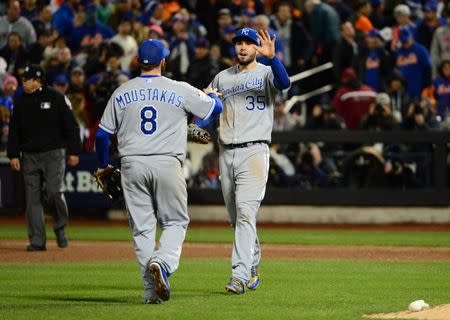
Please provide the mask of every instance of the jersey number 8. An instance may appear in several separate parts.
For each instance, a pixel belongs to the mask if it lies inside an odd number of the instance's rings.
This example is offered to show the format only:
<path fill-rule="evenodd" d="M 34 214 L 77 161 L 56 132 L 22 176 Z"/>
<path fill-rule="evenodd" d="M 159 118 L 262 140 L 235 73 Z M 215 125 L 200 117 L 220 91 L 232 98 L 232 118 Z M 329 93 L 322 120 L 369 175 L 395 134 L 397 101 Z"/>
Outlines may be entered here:
<path fill-rule="evenodd" d="M 142 132 L 146 135 L 152 135 L 157 129 L 157 110 L 152 106 L 145 106 L 140 110 L 141 123 L 140 127 Z"/>

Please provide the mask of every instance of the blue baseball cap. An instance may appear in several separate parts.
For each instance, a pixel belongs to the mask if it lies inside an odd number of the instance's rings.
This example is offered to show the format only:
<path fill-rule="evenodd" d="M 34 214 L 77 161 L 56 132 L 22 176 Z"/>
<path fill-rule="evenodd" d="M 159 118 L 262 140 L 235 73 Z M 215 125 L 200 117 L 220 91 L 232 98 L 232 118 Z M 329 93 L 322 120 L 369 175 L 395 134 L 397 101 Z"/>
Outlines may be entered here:
<path fill-rule="evenodd" d="M 64 84 L 64 85 L 69 83 L 69 81 L 68 77 L 64 74 L 60 74 L 56 76 L 53 81 L 54 84 Z"/>
<path fill-rule="evenodd" d="M 410 29 L 408 28 L 400 28 L 399 33 L 399 39 L 401 42 L 405 42 L 409 40 L 413 35 Z"/>
<path fill-rule="evenodd" d="M 436 12 L 438 8 L 438 3 L 434 0 L 430 0 L 429 2 L 428 0 L 424 6 L 424 11 L 427 12 Z"/>
<path fill-rule="evenodd" d="M 374 28 L 370 30 L 367 35 L 370 37 L 377 38 L 377 37 L 380 38 L 381 36 L 379 30 L 378 30 L 375 28 Z"/>
<path fill-rule="evenodd" d="M 251 28 L 245 27 L 246 28 L 239 29 L 236 33 L 235 37 L 231 40 L 235 43 L 240 40 L 244 40 L 242 39 L 249 40 L 257 45 L 260 46 L 260 41 L 257 35 L 257 31 Z"/>
<path fill-rule="evenodd" d="M 165 47 L 161 41 L 154 39 L 150 39 L 142 42 L 139 47 L 138 52 L 138 57 L 139 63 L 144 64 L 148 64 L 153 65 L 157 64 L 170 54 L 170 51 Z"/>

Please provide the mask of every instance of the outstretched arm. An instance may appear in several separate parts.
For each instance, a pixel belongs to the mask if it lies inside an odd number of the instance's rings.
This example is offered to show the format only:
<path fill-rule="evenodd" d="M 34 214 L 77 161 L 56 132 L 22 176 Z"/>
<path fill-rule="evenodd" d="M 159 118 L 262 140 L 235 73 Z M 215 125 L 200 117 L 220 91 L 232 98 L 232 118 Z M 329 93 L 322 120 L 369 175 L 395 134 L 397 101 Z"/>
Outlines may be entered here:
<path fill-rule="evenodd" d="M 256 51 L 270 60 L 270 64 L 272 71 L 274 75 L 274 86 L 279 90 L 283 90 L 289 88 L 290 84 L 290 80 L 286 70 L 283 65 L 277 57 L 275 53 L 275 42 L 276 38 L 275 34 L 271 39 L 268 30 L 260 30 L 258 34 L 258 38 L 259 38 L 262 46 L 253 45 Z"/>
<path fill-rule="evenodd" d="M 222 111 L 223 110 L 223 106 L 221 101 L 218 96 L 222 95 L 216 90 L 218 89 L 213 89 L 207 88 L 209 89 L 204 89 L 204 92 L 210 97 L 214 100 L 214 108 L 212 112 L 209 117 L 208 117 L 204 119 L 195 118 L 194 123 L 198 125 L 200 128 L 204 128 L 208 126 Z"/>

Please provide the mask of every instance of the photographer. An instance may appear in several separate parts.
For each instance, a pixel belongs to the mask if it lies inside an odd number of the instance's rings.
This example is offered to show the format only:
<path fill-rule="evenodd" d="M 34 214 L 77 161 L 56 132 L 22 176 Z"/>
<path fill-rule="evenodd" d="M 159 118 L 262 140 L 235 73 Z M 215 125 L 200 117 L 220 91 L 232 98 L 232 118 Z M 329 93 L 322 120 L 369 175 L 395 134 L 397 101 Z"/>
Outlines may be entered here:
<path fill-rule="evenodd" d="M 392 130 L 398 127 L 398 123 L 393 115 L 391 103 L 389 95 L 385 93 L 377 93 L 375 104 L 372 104 L 367 115 L 365 115 L 361 122 L 361 129 L 371 131 L 379 131 Z"/>
<path fill-rule="evenodd" d="M 409 105 L 407 115 L 402 124 L 402 127 L 407 130 L 418 131 L 440 130 L 440 125 L 435 116 L 431 102 L 428 98 L 422 97 L 420 103 L 412 104 Z"/>

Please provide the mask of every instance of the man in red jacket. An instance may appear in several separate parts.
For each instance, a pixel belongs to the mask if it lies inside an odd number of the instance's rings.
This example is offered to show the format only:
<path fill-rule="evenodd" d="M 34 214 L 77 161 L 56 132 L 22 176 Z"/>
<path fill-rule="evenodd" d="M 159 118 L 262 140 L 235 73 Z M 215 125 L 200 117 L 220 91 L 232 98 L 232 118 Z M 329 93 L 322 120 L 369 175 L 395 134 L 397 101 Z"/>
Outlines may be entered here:
<path fill-rule="evenodd" d="M 336 93 L 333 99 L 333 105 L 337 114 L 341 116 L 344 120 L 348 129 L 353 130 L 359 129 L 362 118 L 369 110 L 371 105 L 375 103 L 376 93 L 371 87 L 365 85 L 361 85 L 360 81 L 357 78 L 355 70 L 352 68 L 348 68 L 343 71 L 341 76 L 342 86 Z"/>

